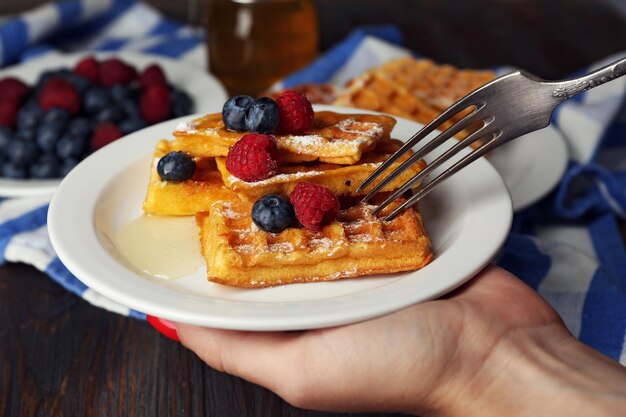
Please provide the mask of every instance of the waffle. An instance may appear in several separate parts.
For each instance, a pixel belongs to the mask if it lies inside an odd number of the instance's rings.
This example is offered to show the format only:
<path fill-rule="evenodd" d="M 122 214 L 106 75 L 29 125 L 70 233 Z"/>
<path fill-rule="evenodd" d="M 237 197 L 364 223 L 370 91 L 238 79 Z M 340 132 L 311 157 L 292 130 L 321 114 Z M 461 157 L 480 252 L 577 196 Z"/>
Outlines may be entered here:
<path fill-rule="evenodd" d="M 375 110 L 414 120 L 424 124 L 429 122 L 459 99 L 475 89 L 495 78 L 495 73 L 488 71 L 461 70 L 449 65 L 437 65 L 429 60 L 406 57 L 390 61 L 381 66 L 368 71 L 349 82 L 345 91 L 339 95 L 334 104 L 338 105 Z M 468 112 L 464 112 L 457 115 L 442 125 L 441 129 L 445 129 Z M 458 136 L 462 137 L 470 133 L 467 129 Z"/>
<path fill-rule="evenodd" d="M 226 168 L 225 158 L 221 157 L 215 158 L 217 167 L 221 173 L 224 185 L 237 193 L 240 198 L 249 202 L 253 202 L 265 195 L 270 194 L 289 195 L 298 182 L 304 181 L 316 183 L 324 186 L 337 196 L 357 196 L 356 189 L 375 169 L 401 146 L 402 142 L 395 140 L 388 140 L 382 142 L 372 151 L 364 155 L 358 164 L 348 166 L 332 164 L 317 163 L 298 165 L 280 166 L 277 175 L 266 180 L 255 182 L 245 182 L 230 174 Z M 413 165 L 381 191 L 391 191 L 398 188 L 426 166 L 423 160 Z M 397 167 L 411 155 L 407 153 L 391 166 L 389 172 Z M 364 194 L 381 181 L 377 180 L 365 190 Z"/>
<path fill-rule="evenodd" d="M 371 214 L 373 207 L 362 203 L 339 212 L 335 220 L 317 233 L 301 228 L 290 228 L 277 234 L 261 231 L 251 221 L 249 204 L 242 202 L 216 202 L 207 213 L 200 213 L 195 217 L 199 226 L 202 252 L 207 264 L 208 279 L 213 282 L 238 287 L 265 287 L 292 283 L 322 281 L 376 274 L 383 274 L 418 269 L 429 263 L 432 258 L 431 243 L 423 227 L 420 214 L 411 208 L 387 223 Z M 383 215 L 397 205 L 392 205 L 385 210 Z"/>
<path fill-rule="evenodd" d="M 312 104 L 332 104 L 336 99 L 339 92 L 338 88 L 329 84 L 303 84 L 298 86 L 273 92 L 264 93 L 263 96 L 268 96 L 274 99 L 276 99 L 284 92 L 288 90 L 298 92 L 305 95 Z"/>
<path fill-rule="evenodd" d="M 237 194 L 225 187 L 222 181 L 221 176 L 215 165 L 215 161 L 211 158 L 196 158 L 196 172 L 191 180 L 178 183 L 162 181 L 157 172 L 156 167 L 159 159 L 172 150 L 170 141 L 162 140 L 157 144 L 152 162 L 151 171 L 147 194 L 145 198 L 143 208 L 145 213 L 157 215 L 195 215 L 198 211 L 206 210 L 216 201 L 227 201 L 238 200 Z"/>
<path fill-rule="evenodd" d="M 312 129 L 305 135 L 276 135 L 278 147 L 281 153 L 281 163 L 297 163 L 317 160 L 328 163 L 339 164 L 353 164 L 359 161 L 362 154 L 374 148 L 379 141 L 388 139 L 396 120 L 389 116 L 360 114 L 352 115 L 329 112 L 316 112 Z M 227 155 L 229 147 L 235 144 L 245 133 L 229 131 L 224 128 L 221 113 L 204 116 L 187 124 L 181 124 L 173 134 L 176 138 L 172 144 L 173 150 L 180 150 L 199 157 L 223 157 Z"/>

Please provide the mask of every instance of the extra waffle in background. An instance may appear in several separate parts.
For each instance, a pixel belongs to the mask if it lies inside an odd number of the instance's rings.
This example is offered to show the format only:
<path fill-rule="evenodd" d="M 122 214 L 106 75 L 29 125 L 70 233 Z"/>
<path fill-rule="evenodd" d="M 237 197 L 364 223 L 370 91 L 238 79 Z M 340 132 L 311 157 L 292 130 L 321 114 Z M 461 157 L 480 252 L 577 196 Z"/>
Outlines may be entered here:
<path fill-rule="evenodd" d="M 380 66 L 368 70 L 352 79 L 343 88 L 325 84 L 305 84 L 291 89 L 304 93 L 315 104 L 330 104 L 378 111 L 413 120 L 425 124 L 432 120 L 460 98 L 495 78 L 496 72 L 467 69 L 459 69 L 447 64 L 439 65 L 431 60 L 403 57 L 386 62 Z M 462 117 L 462 112 L 441 127 L 445 128 Z M 469 132 L 465 131 L 458 135 L 462 137 Z M 272 93 L 277 96 L 280 92 Z"/>

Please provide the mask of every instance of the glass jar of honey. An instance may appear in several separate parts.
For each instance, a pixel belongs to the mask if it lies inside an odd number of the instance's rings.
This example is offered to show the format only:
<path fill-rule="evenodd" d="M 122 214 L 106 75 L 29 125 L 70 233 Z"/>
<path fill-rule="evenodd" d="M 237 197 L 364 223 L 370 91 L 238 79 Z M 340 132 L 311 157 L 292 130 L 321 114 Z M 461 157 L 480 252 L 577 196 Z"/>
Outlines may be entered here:
<path fill-rule="evenodd" d="M 231 95 L 244 94 L 256 95 L 266 89 L 279 79 L 305 66 L 315 58 L 318 49 L 319 37 L 316 11 L 312 0 L 209 0 L 207 25 L 209 64 L 210 71 L 221 80 Z"/>

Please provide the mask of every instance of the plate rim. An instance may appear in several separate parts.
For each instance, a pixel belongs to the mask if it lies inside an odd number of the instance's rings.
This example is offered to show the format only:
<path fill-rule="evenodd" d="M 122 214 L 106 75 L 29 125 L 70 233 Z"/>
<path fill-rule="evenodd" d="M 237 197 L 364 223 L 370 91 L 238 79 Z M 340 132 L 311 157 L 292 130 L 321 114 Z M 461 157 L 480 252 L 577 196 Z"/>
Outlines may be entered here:
<path fill-rule="evenodd" d="M 87 56 L 94 56 L 100 60 L 114 55 L 137 66 L 137 61 L 154 61 L 169 66 L 183 67 L 186 71 L 198 72 L 198 76 L 202 75 L 203 81 L 211 85 L 212 94 L 218 95 L 225 100 L 228 96 L 225 88 L 217 78 L 208 72 L 187 63 L 173 59 L 169 57 L 151 53 L 146 53 L 135 51 L 90 51 L 66 53 L 55 51 L 0 69 L 0 78 L 7 76 L 19 76 L 16 72 L 25 67 L 36 65 L 40 66 L 54 59 L 58 59 L 60 62 L 52 63 L 50 69 L 70 65 L 69 63 Z M 0 177 L 0 198 L 51 196 L 61 183 L 62 178 L 54 179 L 11 179 Z"/>
<path fill-rule="evenodd" d="M 413 294 L 407 297 L 407 292 L 412 286 L 410 278 L 393 281 L 386 285 L 335 297 L 294 302 L 299 305 L 310 304 L 327 308 L 313 316 L 309 314 L 304 321 L 301 316 L 279 315 L 286 302 L 275 302 L 228 300 L 207 297 L 202 301 L 214 308 L 227 305 L 232 308 L 229 315 L 210 315 L 205 311 L 190 312 L 180 307 L 165 312 L 155 300 L 147 300 L 123 293 L 125 288 L 106 285 L 106 280 L 93 276 L 93 270 L 101 271 L 98 267 L 105 268 L 107 274 L 121 273 L 125 268 L 118 263 L 104 262 L 96 257 L 91 266 L 71 254 L 75 245 L 70 233 L 62 233 L 64 224 L 58 222 L 63 216 L 85 222 L 84 215 L 88 213 L 86 223 L 91 222 L 92 230 L 88 230 L 89 240 L 80 242 L 82 248 L 93 246 L 100 255 L 106 251 L 98 240 L 94 217 L 98 199 L 93 194 L 82 206 L 82 221 L 68 206 L 71 200 L 64 201 L 67 190 L 78 191 L 74 188 L 80 177 L 84 177 L 90 166 L 94 166 L 117 152 L 117 148 L 124 148 L 140 131 L 111 144 L 90 156 L 82 162 L 65 178 L 52 200 L 48 214 L 48 225 L 51 242 L 58 256 L 66 267 L 90 288 L 102 295 L 133 309 L 172 320 L 211 327 L 238 330 L 261 331 L 290 330 L 300 330 L 340 325 L 369 319 L 396 311 L 416 303 L 435 298 L 456 288 L 469 280 L 495 256 L 505 241 L 510 229 L 513 214 L 511 200 L 503 180 L 492 165 L 483 160 L 480 165 L 492 175 L 486 179 L 496 186 L 498 208 L 491 208 L 501 215 L 499 228 L 491 239 L 490 247 L 479 261 L 471 262 L 471 266 L 461 271 L 454 271 L 459 268 L 453 262 L 448 265 L 449 273 L 463 277 L 455 279 L 452 285 L 447 285 L 427 294 Z M 154 298 L 169 297 L 173 290 L 161 285 L 154 285 L 150 288 Z M 186 116 L 144 129 L 158 129 L 162 125 L 173 124 L 196 116 Z M 355 109 L 326 106 L 315 106 L 319 110 L 335 110 L 354 113 Z M 342 310 L 338 317 L 336 306 L 347 300 L 351 308 Z M 370 304 L 373 296 L 385 296 L 386 302 Z M 257 310 L 254 316 L 245 316 L 245 310 L 252 307 Z M 403 119 L 403 123 L 419 126 L 416 122 Z M 259 309 L 273 314 L 259 315 Z M 92 194 L 99 188 L 92 186 Z M 404 297 L 400 302 L 395 296 Z M 182 295 L 182 299 L 194 297 Z M 436 257 L 431 265 L 438 261 Z M 96 272 L 96 276 L 105 272 Z M 334 308 L 328 309 L 330 303 Z M 134 274 L 126 269 L 127 273 Z"/>

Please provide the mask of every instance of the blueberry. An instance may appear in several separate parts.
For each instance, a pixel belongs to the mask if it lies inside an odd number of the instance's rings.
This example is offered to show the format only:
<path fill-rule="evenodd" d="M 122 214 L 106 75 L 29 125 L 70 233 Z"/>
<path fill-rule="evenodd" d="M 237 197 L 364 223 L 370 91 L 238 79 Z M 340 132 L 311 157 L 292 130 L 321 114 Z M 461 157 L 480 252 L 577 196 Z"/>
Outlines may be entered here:
<path fill-rule="evenodd" d="M 256 201 L 252 208 L 252 221 L 262 230 L 273 233 L 279 233 L 291 226 L 295 223 L 295 215 L 293 207 L 287 199 L 277 195 L 267 195 Z"/>
<path fill-rule="evenodd" d="M 49 110 L 44 114 L 43 118 L 42 123 L 46 124 L 47 123 L 58 123 L 63 125 L 69 121 L 71 117 L 69 112 L 64 109 L 55 107 Z"/>
<path fill-rule="evenodd" d="M 35 140 L 37 131 L 35 128 L 27 128 L 16 131 L 15 138 L 18 141 L 27 141 L 31 142 Z"/>
<path fill-rule="evenodd" d="M 179 117 L 187 115 L 193 113 L 193 101 L 189 95 L 185 92 L 181 90 L 176 89 L 172 89 L 170 94 L 170 98 L 172 110 L 172 117 Z"/>
<path fill-rule="evenodd" d="M 57 123 L 51 123 L 47 124 L 41 125 L 37 131 L 36 138 L 36 142 L 40 149 L 45 152 L 52 152 L 56 147 L 58 141 L 62 134 L 62 128 L 63 126 Z"/>
<path fill-rule="evenodd" d="M 91 81 L 86 78 L 74 73 L 70 73 L 65 77 L 76 89 L 81 95 L 88 90 L 92 85 Z"/>
<path fill-rule="evenodd" d="M 15 179 L 20 179 L 28 177 L 28 170 L 25 165 L 19 164 L 9 161 L 2 164 L 0 171 L 3 177 Z"/>
<path fill-rule="evenodd" d="M 58 170 L 58 175 L 59 177 L 63 177 L 67 175 L 80 161 L 79 159 L 75 158 L 69 158 L 62 160 L 62 161 Z"/>
<path fill-rule="evenodd" d="M 279 109 L 275 101 L 268 97 L 261 97 L 253 102 L 246 111 L 245 120 L 246 129 L 254 133 L 259 133 L 266 134 L 273 133 L 279 124 Z"/>
<path fill-rule="evenodd" d="M 6 149 L 9 145 L 14 139 L 14 135 L 11 129 L 1 126 L 0 127 L 0 154 L 4 154 Z"/>
<path fill-rule="evenodd" d="M 9 159 L 14 163 L 18 165 L 28 165 L 34 162 L 38 157 L 40 152 L 35 142 L 29 141 L 21 141 L 17 140 L 8 146 L 6 153 Z"/>
<path fill-rule="evenodd" d="M 70 134 L 66 134 L 58 140 L 56 147 L 56 153 L 58 157 L 62 159 L 73 158 L 81 158 L 84 154 L 87 148 L 85 139 Z"/>
<path fill-rule="evenodd" d="M 43 112 L 36 102 L 32 101 L 29 101 L 19 110 L 17 118 L 17 123 L 18 129 L 23 129 L 36 128 L 41 121 L 43 116 Z"/>
<path fill-rule="evenodd" d="M 88 119 L 84 118 L 76 118 L 71 120 L 67 128 L 68 133 L 82 138 L 86 138 L 91 135 L 92 131 L 92 123 Z"/>
<path fill-rule="evenodd" d="M 118 104 L 123 110 L 126 115 L 126 116 L 131 117 L 141 118 L 141 113 L 138 105 L 134 100 L 130 99 L 125 99 L 121 101 Z"/>
<path fill-rule="evenodd" d="M 128 134 L 137 131 L 147 126 L 144 120 L 138 117 L 129 117 L 120 122 L 119 126 L 121 130 L 122 130 L 124 134 Z"/>
<path fill-rule="evenodd" d="M 35 163 L 30 166 L 30 174 L 32 178 L 37 178 L 41 179 L 54 178 L 58 177 L 59 171 L 59 161 L 55 156 L 50 154 L 46 154 L 41 156 Z"/>
<path fill-rule="evenodd" d="M 125 113 L 123 109 L 114 105 L 101 110 L 95 117 L 95 122 L 99 124 L 102 123 L 112 123 L 116 124 L 125 117 Z"/>
<path fill-rule="evenodd" d="M 166 181 L 177 182 L 185 181 L 191 178 L 194 174 L 196 167 L 195 161 L 193 159 L 189 154 L 178 151 L 174 151 L 168 153 L 160 159 L 157 165 L 157 171 L 162 180 Z"/>
<path fill-rule="evenodd" d="M 92 87 L 85 92 L 83 99 L 83 108 L 87 114 L 95 114 L 101 111 L 107 107 L 111 104 L 111 98 L 108 92 L 104 89 L 100 87 Z"/>
<path fill-rule="evenodd" d="M 61 78 L 68 79 L 73 73 L 70 69 L 66 68 L 59 68 L 57 69 L 52 71 L 52 76 Z"/>
<path fill-rule="evenodd" d="M 246 131 L 245 117 L 248 109 L 255 100 L 249 96 L 235 96 L 226 101 L 223 107 L 222 114 L 222 118 L 227 129 L 233 131 L 237 131 L 241 132 Z"/>
<path fill-rule="evenodd" d="M 109 91 L 111 95 L 114 100 L 120 102 L 126 99 L 132 99 L 133 94 L 131 89 L 127 86 L 120 84 L 112 86 Z"/>

